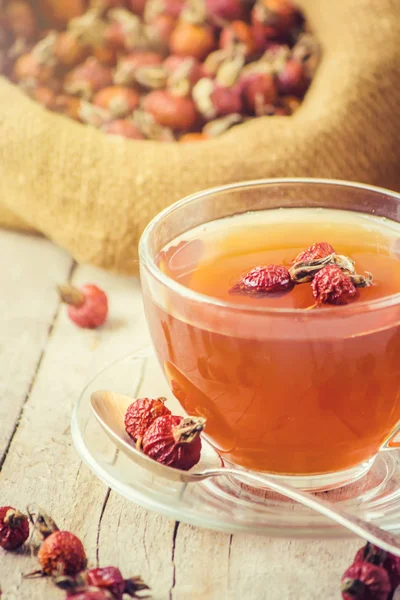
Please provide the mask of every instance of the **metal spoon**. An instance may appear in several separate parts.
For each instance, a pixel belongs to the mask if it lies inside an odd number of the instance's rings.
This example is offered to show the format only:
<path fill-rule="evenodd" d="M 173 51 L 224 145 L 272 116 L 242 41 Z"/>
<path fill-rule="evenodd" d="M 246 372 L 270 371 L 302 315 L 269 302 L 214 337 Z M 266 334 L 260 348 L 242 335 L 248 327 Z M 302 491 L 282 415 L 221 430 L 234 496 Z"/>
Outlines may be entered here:
<path fill-rule="evenodd" d="M 214 477 L 233 475 L 269 489 L 295 501 L 323 515 L 368 541 L 393 554 L 400 557 L 400 538 L 384 530 L 379 527 L 341 509 L 328 501 L 321 499 L 310 493 L 299 490 L 270 478 L 252 473 L 248 471 L 224 467 L 200 470 L 183 471 L 166 466 L 151 459 L 135 448 L 129 440 L 124 427 L 124 415 L 133 398 L 108 391 L 96 391 L 91 396 L 91 406 L 96 417 L 101 426 L 117 447 L 133 461 L 154 474 L 165 478 L 186 483 L 195 482 Z"/>

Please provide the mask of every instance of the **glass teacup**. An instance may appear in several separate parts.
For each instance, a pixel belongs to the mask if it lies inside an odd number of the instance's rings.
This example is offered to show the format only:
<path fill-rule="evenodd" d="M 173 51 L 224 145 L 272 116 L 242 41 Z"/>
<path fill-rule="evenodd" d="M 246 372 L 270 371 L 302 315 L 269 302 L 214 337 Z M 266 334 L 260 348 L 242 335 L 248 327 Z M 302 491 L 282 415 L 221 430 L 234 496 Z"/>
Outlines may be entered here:
<path fill-rule="evenodd" d="M 400 293 L 339 308 L 335 307 L 313 310 L 259 306 L 256 302 L 245 305 L 203 294 L 176 280 L 159 257 L 170 247 L 176 248 L 194 229 L 219 219 L 229 228 L 229 217 L 252 213 L 257 216 L 278 208 L 337 209 L 390 219 L 392 225 L 400 220 L 400 195 L 385 190 L 359 184 L 325 180 L 288 179 L 239 183 L 194 194 L 163 211 L 149 224 L 140 241 L 141 276 L 146 314 L 154 348 L 172 391 L 188 414 L 207 418 L 205 434 L 227 463 L 286 479 L 293 485 L 310 489 L 327 489 L 357 480 L 369 469 L 378 452 L 387 447 L 397 429 L 400 418 Z M 196 268 L 195 258 L 187 272 Z"/>

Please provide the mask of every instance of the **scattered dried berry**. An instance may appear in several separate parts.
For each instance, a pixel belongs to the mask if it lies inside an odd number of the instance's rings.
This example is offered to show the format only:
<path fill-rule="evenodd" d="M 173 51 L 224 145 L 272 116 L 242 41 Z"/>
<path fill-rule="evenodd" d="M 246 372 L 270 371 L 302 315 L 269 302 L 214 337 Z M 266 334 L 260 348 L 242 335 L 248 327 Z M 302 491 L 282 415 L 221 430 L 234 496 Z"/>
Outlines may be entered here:
<path fill-rule="evenodd" d="M 156 399 L 143 398 L 135 400 L 128 408 L 125 417 L 125 429 L 129 436 L 136 442 L 141 439 L 146 431 L 155 420 L 160 417 L 163 416 L 171 415 L 171 412 L 165 405 L 166 398 L 161 397 Z"/>
<path fill-rule="evenodd" d="M 185 418 L 178 416 L 169 415 L 160 417 L 154 421 L 152 425 L 148 428 L 143 437 L 141 443 L 141 448 L 145 454 L 156 461 L 171 467 L 183 470 L 189 470 L 199 462 L 201 453 L 201 443 L 200 434 L 203 430 L 205 425 L 205 419 L 197 417 L 191 417 Z"/>
<path fill-rule="evenodd" d="M 358 562 L 349 567 L 344 574 L 342 578 L 342 596 L 343 600 L 387 600 L 391 589 L 388 575 L 383 567 L 374 565 L 366 562 Z"/>
<path fill-rule="evenodd" d="M 62 301 L 68 305 L 68 314 L 71 320 L 79 327 L 93 329 L 102 325 L 106 320 L 108 313 L 108 301 L 107 296 L 104 291 L 99 288 L 96 285 L 88 284 L 79 289 L 69 285 L 65 285 L 59 286 L 59 293 Z"/>
<path fill-rule="evenodd" d="M 0 507 L 0 547 L 8 551 L 16 550 L 26 541 L 29 536 L 29 524 L 28 517 L 9 505 L 4 507 Z"/>
<path fill-rule="evenodd" d="M 97 568 L 89 570 L 86 574 L 87 583 L 91 586 L 103 589 L 109 591 L 116 600 L 122 600 L 125 588 L 125 582 L 121 572 L 118 568 L 110 566 L 110 567 Z"/>
<path fill-rule="evenodd" d="M 376 565 L 383 566 L 388 574 L 392 590 L 395 590 L 400 584 L 400 558 L 393 555 L 368 542 L 368 543 L 357 551 L 353 563 L 368 562 Z"/>
<path fill-rule="evenodd" d="M 73 534 L 67 531 L 61 531 L 57 530 L 50 534 L 42 543 L 38 552 L 38 558 L 43 574 L 48 575 L 75 575 L 82 571 L 86 566 L 86 556 L 84 548 L 80 540 Z"/>
<path fill-rule="evenodd" d="M 327 265 L 317 272 L 311 284 L 314 297 L 318 304 L 327 304 L 344 305 L 351 301 L 357 294 L 357 289 L 350 278 L 341 268 L 336 265 Z"/>
<path fill-rule="evenodd" d="M 257 294 L 268 294 L 288 291 L 294 286 L 288 270 L 285 266 L 269 265 L 258 266 L 252 269 L 237 283 L 231 288 L 230 293 Z"/>

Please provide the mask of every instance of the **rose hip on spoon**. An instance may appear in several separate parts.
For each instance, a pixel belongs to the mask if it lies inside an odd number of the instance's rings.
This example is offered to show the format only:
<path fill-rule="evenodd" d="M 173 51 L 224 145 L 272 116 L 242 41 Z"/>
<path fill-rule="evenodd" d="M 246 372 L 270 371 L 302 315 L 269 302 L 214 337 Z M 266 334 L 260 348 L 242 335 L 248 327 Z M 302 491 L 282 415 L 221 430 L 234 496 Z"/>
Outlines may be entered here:
<path fill-rule="evenodd" d="M 124 418 L 127 409 L 132 402 L 133 398 L 110 391 L 97 391 L 91 394 L 91 405 L 95 416 L 101 426 L 116 446 L 133 461 L 156 475 L 169 479 L 186 483 L 198 482 L 213 477 L 232 475 L 248 480 L 249 484 L 261 485 L 269 490 L 280 494 L 327 517 L 362 538 L 397 556 L 400 556 L 400 538 L 381 528 L 339 508 L 330 502 L 321 499 L 310 493 L 302 491 L 268 477 L 255 474 L 249 471 L 225 467 L 186 471 L 166 466 L 153 460 L 137 449 L 131 444 L 125 431 Z"/>

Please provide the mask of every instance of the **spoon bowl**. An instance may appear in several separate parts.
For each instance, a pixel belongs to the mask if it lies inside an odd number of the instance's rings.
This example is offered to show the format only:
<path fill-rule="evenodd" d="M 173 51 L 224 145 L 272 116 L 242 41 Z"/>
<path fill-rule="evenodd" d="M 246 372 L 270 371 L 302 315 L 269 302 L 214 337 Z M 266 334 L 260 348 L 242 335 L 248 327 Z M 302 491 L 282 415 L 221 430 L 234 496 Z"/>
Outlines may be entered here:
<path fill-rule="evenodd" d="M 250 484 L 278 493 L 323 515 L 364 539 L 395 555 L 400 557 L 400 538 L 381 528 L 367 521 L 339 508 L 333 503 L 319 498 L 311 493 L 299 490 L 267 476 L 261 475 L 244 470 L 223 466 L 217 453 L 214 449 L 216 468 L 201 469 L 199 465 L 187 472 L 164 465 L 149 458 L 135 447 L 125 431 L 124 419 L 127 408 L 133 401 L 132 397 L 105 390 L 101 390 L 91 393 L 91 407 L 98 422 L 117 448 L 138 465 L 155 475 L 168 479 L 185 483 L 195 483 L 212 477 L 235 476 L 247 480 Z"/>

